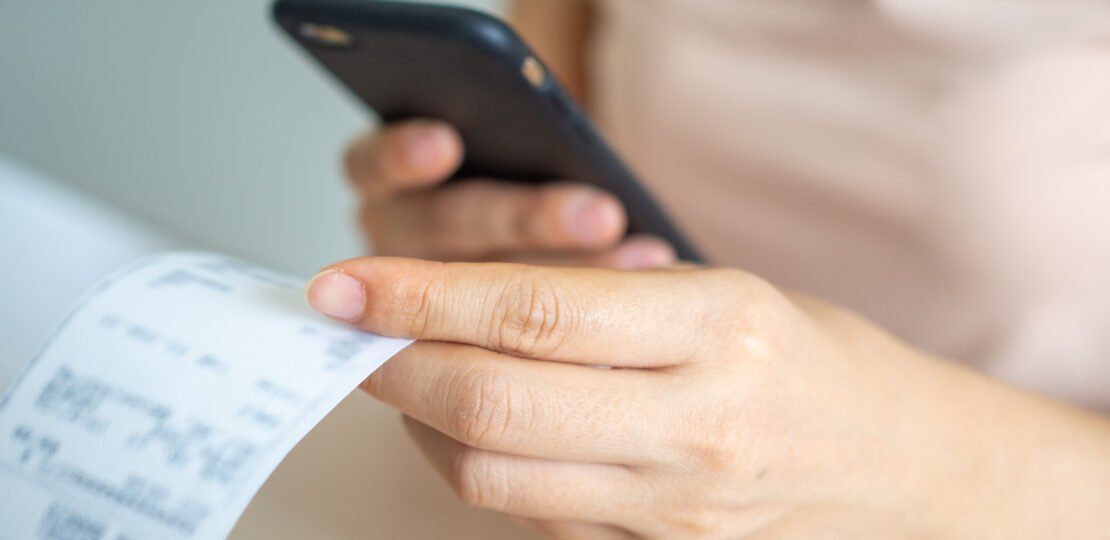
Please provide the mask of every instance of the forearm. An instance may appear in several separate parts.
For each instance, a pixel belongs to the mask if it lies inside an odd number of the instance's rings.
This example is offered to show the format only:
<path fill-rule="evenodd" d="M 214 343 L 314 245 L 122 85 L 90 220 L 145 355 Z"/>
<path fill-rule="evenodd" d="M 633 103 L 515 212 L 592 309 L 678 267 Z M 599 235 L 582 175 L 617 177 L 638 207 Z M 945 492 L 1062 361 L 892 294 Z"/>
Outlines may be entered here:
<path fill-rule="evenodd" d="M 856 367 L 845 376 L 855 378 L 856 389 L 868 387 L 877 391 L 872 404 L 862 408 L 879 413 L 871 421 L 883 431 L 874 444 L 886 449 L 869 455 L 865 466 L 880 473 L 867 498 L 874 504 L 893 508 L 903 516 L 901 528 L 916 537 L 974 539 L 1104 538 L 1110 527 L 1110 419 L 1009 386 L 954 362 L 924 354 L 857 317 L 803 297 L 793 296 L 795 302 L 832 334 Z"/>
<path fill-rule="evenodd" d="M 952 533 L 944 536 L 966 538 L 1104 538 L 1110 527 L 1110 423 L 1105 418 L 1012 388 L 978 375 L 968 373 L 956 377 L 955 386 L 963 395 L 949 401 L 954 449 L 963 448 L 964 459 L 941 460 L 943 465 L 953 465 L 951 481 L 938 487 L 943 507 L 939 514 L 952 521 L 942 525 Z"/>

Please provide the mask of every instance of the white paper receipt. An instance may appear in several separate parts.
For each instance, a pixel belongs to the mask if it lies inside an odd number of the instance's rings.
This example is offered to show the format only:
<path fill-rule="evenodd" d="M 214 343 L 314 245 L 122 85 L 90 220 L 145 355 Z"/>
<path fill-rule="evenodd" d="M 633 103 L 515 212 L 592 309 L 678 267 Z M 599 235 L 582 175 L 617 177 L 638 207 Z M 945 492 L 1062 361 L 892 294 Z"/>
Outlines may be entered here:
<path fill-rule="evenodd" d="M 170 253 L 139 261 L 99 284 L 79 303 L 0 403 L 0 537 L 16 539 L 205 539 L 226 537 L 254 494 L 294 445 L 363 379 L 410 342 L 358 332 L 323 319 L 304 306 L 302 282 L 218 255 L 199 253 Z"/>

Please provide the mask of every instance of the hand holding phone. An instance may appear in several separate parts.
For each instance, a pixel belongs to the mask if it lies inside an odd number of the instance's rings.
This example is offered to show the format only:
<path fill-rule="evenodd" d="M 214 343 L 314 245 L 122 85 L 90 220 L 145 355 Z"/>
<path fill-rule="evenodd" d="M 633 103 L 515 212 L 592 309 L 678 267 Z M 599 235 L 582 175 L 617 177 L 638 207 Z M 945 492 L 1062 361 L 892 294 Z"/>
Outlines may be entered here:
<path fill-rule="evenodd" d="M 699 256 L 652 197 L 598 135 L 588 119 L 530 49 L 508 26 L 485 14 L 448 6 L 362 0 L 278 0 L 273 8 L 278 23 L 305 50 L 384 121 L 384 129 L 355 143 L 348 154 L 348 170 L 364 199 L 362 221 L 378 253 L 450 260 L 509 260 L 545 264 L 599 265 L 632 268 L 663 265 L 677 258 L 698 262 Z"/>
<path fill-rule="evenodd" d="M 355 140 L 348 150 L 345 166 L 360 198 L 360 224 L 379 254 L 447 260 L 502 260 L 538 264 L 608 267 L 622 269 L 639 269 L 674 263 L 675 252 L 665 241 L 647 236 L 622 237 L 626 223 L 625 211 L 616 197 L 590 185 L 568 181 L 533 186 L 495 179 L 481 179 L 445 184 L 461 164 L 466 149 L 454 128 L 440 121 L 416 120 L 393 123 Z"/>

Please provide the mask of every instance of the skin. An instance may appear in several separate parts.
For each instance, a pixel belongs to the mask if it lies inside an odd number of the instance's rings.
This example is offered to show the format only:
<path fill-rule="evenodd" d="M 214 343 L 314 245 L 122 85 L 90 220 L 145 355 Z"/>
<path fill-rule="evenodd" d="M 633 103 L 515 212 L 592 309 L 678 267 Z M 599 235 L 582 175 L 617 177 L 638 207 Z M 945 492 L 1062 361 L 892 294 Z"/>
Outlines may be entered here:
<path fill-rule="evenodd" d="M 457 169 L 464 155 L 463 144 L 454 128 L 437 121 L 414 121 L 388 127 L 355 141 L 346 155 L 346 168 L 361 201 L 360 224 L 379 254 L 442 260 L 506 260 L 554 265 L 595 266 L 630 269 L 658 266 L 675 261 L 670 246 L 655 238 L 639 237 L 623 239 L 626 216 L 616 197 L 592 187 L 572 182 L 558 182 L 536 188 L 490 179 L 472 179 L 466 182 L 440 185 Z"/>
<path fill-rule="evenodd" d="M 448 261 L 512 261 L 528 265 L 429 262 L 387 257 L 349 260 L 326 269 L 309 284 L 309 302 L 323 313 L 375 333 L 419 340 L 365 381 L 365 391 L 402 411 L 411 437 L 465 502 L 520 518 L 551 538 L 1097 538 L 1107 529 L 1110 482 L 1110 425 L 1097 416 L 1018 391 L 906 346 L 864 320 L 833 306 L 786 292 L 738 270 L 676 267 L 672 249 L 655 238 L 622 238 L 626 216 L 614 197 L 570 180 L 532 189 L 491 178 L 444 186 L 466 151 L 452 126 L 424 120 L 384 127 L 353 142 L 346 156 L 347 169 L 361 201 L 361 224 L 380 255 Z M 590 1 L 516 1 L 512 20 L 573 92 L 588 105 L 588 84 L 582 60 L 592 15 Z"/>
<path fill-rule="evenodd" d="M 443 263 L 393 258 L 362 258 L 330 266 L 310 283 L 308 299 L 318 311 L 377 334 L 418 339 L 364 382 L 364 391 L 404 412 L 407 429 L 425 455 L 466 503 L 522 518 L 553 538 L 1074 538 L 1104 537 L 1110 486 L 1110 424 L 1098 417 L 1002 386 L 976 374 L 911 349 L 856 316 L 814 300 L 785 293 L 739 270 L 687 268 L 632 272 L 500 264 Z"/>

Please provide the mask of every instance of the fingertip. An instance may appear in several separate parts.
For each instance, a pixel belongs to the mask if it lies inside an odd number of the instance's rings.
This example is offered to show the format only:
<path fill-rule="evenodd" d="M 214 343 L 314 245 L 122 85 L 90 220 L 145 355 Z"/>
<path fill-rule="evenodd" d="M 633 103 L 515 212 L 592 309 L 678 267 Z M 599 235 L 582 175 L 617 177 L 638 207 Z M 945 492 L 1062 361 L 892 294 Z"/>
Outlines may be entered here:
<path fill-rule="evenodd" d="M 316 311 L 331 318 L 349 322 L 358 320 L 362 315 L 365 309 L 366 299 L 366 291 L 361 281 L 337 268 L 332 267 L 322 271 L 312 278 L 306 287 L 305 295 L 307 303 Z"/>
<path fill-rule="evenodd" d="M 440 180 L 452 174 L 460 166 L 463 155 L 463 144 L 457 131 L 451 125 L 435 120 L 420 120 L 411 122 L 402 127 L 397 134 L 400 149 L 398 157 L 409 174 L 405 175 L 414 182 L 421 183 Z"/>
<path fill-rule="evenodd" d="M 317 311 L 332 318 L 380 335 L 413 338 L 419 337 L 419 315 L 436 291 L 431 285 L 442 281 L 445 263 L 415 259 L 388 257 L 364 257 L 347 260 L 328 267 L 309 282 L 306 295 L 310 306 Z"/>
<path fill-rule="evenodd" d="M 626 226 L 626 215 L 620 202 L 611 194 L 592 188 L 585 188 L 567 203 L 564 213 L 564 227 L 580 246 L 586 248 L 601 247 L 615 243 L 623 233 Z"/>
<path fill-rule="evenodd" d="M 657 268 L 672 265 L 677 261 L 677 255 L 673 247 L 664 240 L 649 236 L 635 236 L 627 240 L 619 247 L 614 255 L 615 264 L 617 269 L 628 270 L 639 270 Z"/>

